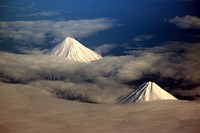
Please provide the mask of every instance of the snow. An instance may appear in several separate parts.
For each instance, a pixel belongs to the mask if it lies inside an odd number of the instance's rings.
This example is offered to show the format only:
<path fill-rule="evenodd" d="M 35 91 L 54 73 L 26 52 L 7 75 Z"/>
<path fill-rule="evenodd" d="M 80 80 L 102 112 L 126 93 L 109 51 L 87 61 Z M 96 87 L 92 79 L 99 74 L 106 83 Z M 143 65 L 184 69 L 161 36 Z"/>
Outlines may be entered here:
<path fill-rule="evenodd" d="M 157 133 L 157 132 L 162 133 L 199 133 L 200 129 L 199 122 L 200 124 L 200 117 L 199 113 L 200 107 L 200 102 L 196 101 L 167 100 L 161 101 L 139 102 L 132 104 L 127 104 L 123 105 L 119 104 L 91 104 L 65 100 L 56 97 L 48 91 L 43 89 L 28 85 L 18 84 L 8 84 L 0 82 L 0 133 L 34 133 L 38 132 L 47 133 L 64 133 L 62 132 L 71 133 L 120 133 Z"/>
<path fill-rule="evenodd" d="M 152 82 L 147 82 L 145 83 L 138 87 L 139 88 L 135 90 L 124 96 L 120 97 L 117 101 L 117 103 L 122 103 L 122 104 L 126 103 L 139 102 L 146 101 L 163 100 L 177 100 L 176 98 L 166 91 L 157 85 L 156 83 Z"/>
<path fill-rule="evenodd" d="M 52 49 L 47 52 L 47 54 L 60 57 L 62 58 L 71 60 L 81 62 L 89 63 L 89 62 L 101 59 L 102 57 L 88 48 L 84 46 L 76 40 L 74 38 L 68 37 Z"/>

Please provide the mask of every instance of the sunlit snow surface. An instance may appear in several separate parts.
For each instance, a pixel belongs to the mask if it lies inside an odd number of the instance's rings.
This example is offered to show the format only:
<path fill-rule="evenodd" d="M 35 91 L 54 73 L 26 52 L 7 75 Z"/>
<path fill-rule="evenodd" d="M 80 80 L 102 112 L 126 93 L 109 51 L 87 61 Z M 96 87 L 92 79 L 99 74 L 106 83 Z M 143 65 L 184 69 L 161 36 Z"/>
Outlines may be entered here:
<path fill-rule="evenodd" d="M 127 94 L 127 95 L 120 97 L 117 101 L 117 103 L 123 103 L 121 104 L 129 103 L 140 102 L 147 101 L 164 100 L 177 100 L 176 98 L 169 93 L 167 92 L 156 84 L 157 83 L 151 82 L 149 82 L 151 81 L 144 83 L 135 90 L 130 93 Z"/>
<path fill-rule="evenodd" d="M 101 59 L 102 57 L 88 48 L 84 46 L 76 40 L 74 38 L 68 37 L 60 43 L 51 50 L 47 51 L 47 54 L 57 56 L 62 58 L 71 60 L 81 62 L 89 63 L 89 62 Z"/>

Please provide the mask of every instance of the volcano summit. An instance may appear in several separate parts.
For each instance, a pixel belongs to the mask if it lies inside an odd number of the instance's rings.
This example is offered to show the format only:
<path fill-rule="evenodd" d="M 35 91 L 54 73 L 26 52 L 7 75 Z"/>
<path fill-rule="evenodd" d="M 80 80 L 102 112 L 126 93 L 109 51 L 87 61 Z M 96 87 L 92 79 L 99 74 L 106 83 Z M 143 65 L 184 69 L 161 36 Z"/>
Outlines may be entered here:
<path fill-rule="evenodd" d="M 175 97 L 160 87 L 155 83 L 153 82 L 145 82 L 145 83 L 138 87 L 139 88 L 135 90 L 124 96 L 120 97 L 117 101 L 117 103 L 123 103 L 121 104 L 130 103 L 146 101 L 163 100 L 178 100 Z"/>
<path fill-rule="evenodd" d="M 73 38 L 69 37 L 68 37 L 56 46 L 47 52 L 47 54 L 60 57 L 66 59 L 72 60 L 75 61 L 88 63 L 92 61 L 98 60 L 102 58 L 103 57 L 99 55 L 93 51 L 83 45 L 79 42 Z"/>

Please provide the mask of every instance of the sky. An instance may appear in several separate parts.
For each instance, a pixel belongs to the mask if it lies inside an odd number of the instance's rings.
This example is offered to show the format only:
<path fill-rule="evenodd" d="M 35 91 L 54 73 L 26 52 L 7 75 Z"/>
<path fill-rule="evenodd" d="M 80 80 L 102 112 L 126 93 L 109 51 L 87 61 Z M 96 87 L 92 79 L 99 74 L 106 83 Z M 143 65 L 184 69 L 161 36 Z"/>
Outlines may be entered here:
<path fill-rule="evenodd" d="M 200 72 L 199 68 L 200 64 L 200 14 L 199 9 L 200 5 L 200 1 L 192 0 L 100 0 L 89 0 L 85 1 L 81 0 L 22 0 L 1 0 L 0 5 L 0 55 L 0 81 L 15 84 L 21 83 L 30 85 L 41 88 L 45 87 L 56 94 L 67 99 L 77 99 L 84 101 L 95 103 L 113 103 L 117 97 L 128 92 L 144 82 L 151 80 L 181 99 L 198 99 L 200 96 Z M 53 47 L 66 38 L 68 36 L 73 37 L 86 46 L 100 54 L 105 58 L 90 64 L 78 64 L 73 62 L 55 58 L 48 57 L 39 53 Z"/>
<path fill-rule="evenodd" d="M 126 0 L 122 1 L 112 0 L 104 0 L 100 1 L 96 0 L 86 0 L 88 1 L 76 0 L 72 1 L 68 0 L 59 0 L 55 1 L 53 0 L 47 1 L 33 0 L 2 0 L 0 4 L 1 15 L 0 16 L 0 25 L 1 29 L 0 36 L 0 46 L 1 50 L 19 52 L 19 48 L 51 48 L 68 36 L 74 37 L 75 38 L 88 47 L 94 49 L 104 44 L 115 45 L 110 52 L 104 54 L 119 55 L 124 54 L 124 45 L 133 49 L 139 47 L 151 47 L 167 41 L 179 41 L 196 42 L 200 41 L 199 32 L 199 21 L 200 14 L 198 10 L 200 6 L 200 1 L 184 0 Z"/>

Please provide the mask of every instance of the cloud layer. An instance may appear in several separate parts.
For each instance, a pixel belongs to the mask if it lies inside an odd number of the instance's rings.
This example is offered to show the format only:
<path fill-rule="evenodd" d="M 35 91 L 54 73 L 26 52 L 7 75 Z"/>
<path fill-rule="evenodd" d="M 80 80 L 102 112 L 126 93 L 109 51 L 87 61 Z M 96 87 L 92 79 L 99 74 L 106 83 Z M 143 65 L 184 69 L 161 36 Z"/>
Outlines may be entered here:
<path fill-rule="evenodd" d="M 200 65 L 200 57 L 199 53 L 200 47 L 199 43 L 168 42 L 160 46 L 128 52 L 132 55 L 122 56 L 109 56 L 97 61 L 88 64 L 75 62 L 45 55 L 23 55 L 1 52 L 0 67 L 0 79 L 2 82 L 13 83 L 20 83 L 32 85 L 36 87 L 48 90 L 61 98 L 86 102 L 97 103 L 112 103 L 120 96 L 129 92 L 137 86 L 146 81 L 150 80 L 155 82 L 166 90 L 172 93 L 179 98 L 186 99 L 190 96 L 194 99 L 199 98 L 200 76 L 200 70 L 198 69 Z M 187 96 L 186 90 L 189 92 Z"/>
<path fill-rule="evenodd" d="M 169 20 L 170 23 L 174 23 L 177 27 L 184 29 L 190 29 L 188 28 L 195 29 L 199 29 L 200 27 L 200 18 L 199 18 L 195 16 L 185 15 L 187 16 L 182 17 L 176 16 L 176 17 Z"/>
<path fill-rule="evenodd" d="M 114 22 L 115 21 L 110 19 L 104 18 L 100 18 L 96 19 L 89 19 L 69 20 L 58 21 L 48 20 L 28 21 L 14 21 L 8 22 L 4 21 L 0 21 L 0 38 L 3 39 L 12 39 L 19 42 L 28 44 L 33 43 L 38 44 L 42 44 L 47 39 L 51 39 L 53 43 L 57 43 L 62 40 L 66 37 L 68 36 L 72 36 L 76 38 L 80 38 L 87 37 L 101 31 L 106 30 L 112 27 Z"/>

